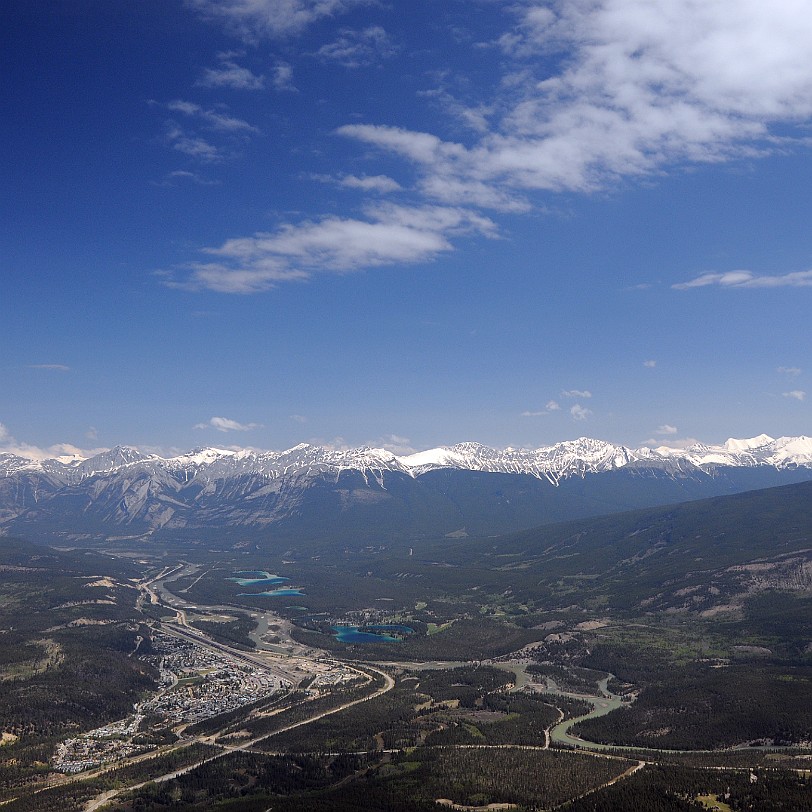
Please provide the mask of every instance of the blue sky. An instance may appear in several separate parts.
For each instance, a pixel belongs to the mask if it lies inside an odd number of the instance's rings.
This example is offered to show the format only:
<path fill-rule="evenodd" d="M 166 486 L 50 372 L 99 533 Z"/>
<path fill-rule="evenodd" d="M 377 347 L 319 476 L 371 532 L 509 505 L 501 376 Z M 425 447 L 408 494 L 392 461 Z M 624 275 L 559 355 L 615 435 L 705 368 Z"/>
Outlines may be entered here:
<path fill-rule="evenodd" d="M 0 137 L 5 158 L 0 165 L 0 447 L 36 455 L 125 444 L 166 451 L 206 445 L 284 449 L 298 442 L 385 446 L 399 452 L 468 440 L 531 448 L 584 434 L 630 445 L 724 441 L 729 436 L 809 434 L 812 397 L 809 316 L 812 293 L 812 62 L 812 10 L 801 0 L 567 0 L 120 0 L 5 1 L 0 8 Z"/>

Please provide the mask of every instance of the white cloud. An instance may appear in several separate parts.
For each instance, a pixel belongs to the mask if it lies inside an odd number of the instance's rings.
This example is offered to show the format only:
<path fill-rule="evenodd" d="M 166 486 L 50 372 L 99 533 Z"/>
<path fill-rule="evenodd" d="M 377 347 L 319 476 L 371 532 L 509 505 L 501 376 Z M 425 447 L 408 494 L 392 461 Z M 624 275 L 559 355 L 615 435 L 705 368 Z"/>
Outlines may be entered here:
<path fill-rule="evenodd" d="M 560 405 L 554 400 L 549 400 L 545 407 L 547 411 L 557 411 L 561 409 Z"/>
<path fill-rule="evenodd" d="M 15 439 L 6 426 L 0 423 L 0 452 L 10 453 L 24 458 L 38 461 L 60 457 L 69 458 L 87 458 L 106 450 L 105 448 L 83 449 L 68 443 L 59 443 L 46 447 L 35 446 Z M 90 440 L 96 437 L 89 437 Z"/>
<path fill-rule="evenodd" d="M 298 423 L 303 424 L 308 421 L 308 417 L 298 414 L 290 414 L 290 419 Z"/>
<path fill-rule="evenodd" d="M 248 133 L 255 134 L 259 132 L 257 128 L 245 121 L 216 110 L 204 108 L 195 103 L 182 100 L 174 100 L 166 104 L 167 109 L 196 119 L 203 123 L 207 129 L 229 133 Z"/>
<path fill-rule="evenodd" d="M 382 194 L 403 191 L 403 187 L 395 180 L 387 175 L 361 176 L 346 174 L 337 176 L 316 173 L 309 175 L 310 179 L 323 183 L 351 189 Z"/>
<path fill-rule="evenodd" d="M 800 401 L 804 401 L 806 396 L 806 392 L 801 390 L 793 390 L 786 392 L 782 393 L 783 397 L 794 399 Z"/>
<path fill-rule="evenodd" d="M 792 377 L 796 377 L 801 374 L 802 370 L 797 367 L 789 367 L 781 366 L 777 368 L 778 372 Z"/>
<path fill-rule="evenodd" d="M 205 163 L 217 163 L 223 158 L 218 148 L 203 138 L 188 134 L 181 128 L 173 123 L 169 123 L 167 127 L 166 139 L 173 149 Z"/>
<path fill-rule="evenodd" d="M 213 428 L 221 432 L 240 431 L 250 431 L 257 428 L 261 428 L 261 424 L 253 423 L 243 424 L 231 419 L 215 416 L 205 423 L 199 423 L 194 426 L 195 429 L 204 429 Z"/>
<path fill-rule="evenodd" d="M 293 68 L 289 63 L 278 61 L 274 67 L 272 73 L 272 80 L 275 89 L 279 91 L 288 91 L 295 92 L 296 89 L 293 83 Z"/>
<path fill-rule="evenodd" d="M 356 68 L 371 65 L 395 54 L 397 50 L 386 31 L 380 26 L 369 26 L 362 30 L 342 29 L 337 39 L 323 46 L 317 51 L 316 55 L 326 61 L 333 61 L 349 68 Z"/>
<path fill-rule="evenodd" d="M 797 272 L 793 272 L 781 275 L 757 275 L 751 271 L 739 270 L 719 273 L 709 273 L 703 274 L 689 281 L 672 285 L 672 289 L 683 290 L 700 287 L 715 286 L 727 288 L 765 288 L 788 287 L 812 287 L 812 270 Z"/>
<path fill-rule="evenodd" d="M 412 441 L 408 438 L 393 434 L 387 434 L 377 440 L 369 445 L 382 448 L 396 455 L 407 455 L 415 453 L 418 450 L 413 446 Z"/>
<path fill-rule="evenodd" d="M 575 421 L 585 421 L 592 413 L 592 411 L 578 404 L 574 404 L 570 409 L 570 414 Z"/>
<path fill-rule="evenodd" d="M 448 204 L 474 199 L 486 206 L 483 188 L 490 189 L 493 200 L 509 200 L 525 190 L 589 191 L 605 187 L 624 177 L 640 177 L 687 163 L 709 162 L 762 154 L 783 142 L 770 131 L 771 124 L 794 125 L 812 116 L 812 63 L 807 57 L 812 34 L 812 17 L 802 0 L 646 0 L 528 0 L 511 6 L 517 24 L 498 41 L 508 60 L 502 91 L 475 122 L 490 129 L 466 145 L 444 141 L 431 134 L 370 125 L 350 125 L 341 132 L 412 160 L 424 178 L 423 191 Z"/>
<path fill-rule="evenodd" d="M 592 393 L 588 390 L 565 390 L 561 392 L 561 396 L 567 398 L 581 398 L 588 399 L 592 397 Z"/>
<path fill-rule="evenodd" d="M 426 262 L 451 249 L 450 237 L 474 233 L 495 236 L 495 227 L 492 221 L 469 210 L 445 207 L 409 207 L 390 205 L 368 207 L 366 220 L 332 217 L 281 226 L 276 231 L 227 240 L 222 246 L 204 249 L 214 260 L 207 263 L 193 263 L 187 278 L 178 280 L 170 273 L 164 284 L 187 289 L 204 289 L 233 293 L 254 293 L 270 289 L 279 282 L 306 279 L 318 272 L 345 273 L 384 265 Z"/>
<path fill-rule="evenodd" d="M 678 429 L 676 427 L 666 424 L 665 424 L 658 427 L 655 434 L 662 436 L 666 436 L 675 435 L 678 433 Z"/>
<path fill-rule="evenodd" d="M 219 163 L 226 157 L 221 145 L 212 142 L 212 137 L 227 145 L 242 143 L 247 138 L 259 133 L 258 129 L 249 123 L 219 110 L 202 107 L 195 103 L 182 100 L 175 100 L 163 105 L 151 100 L 150 105 L 163 108 L 173 113 L 177 113 L 191 120 L 193 128 L 201 130 L 206 134 L 191 130 L 172 119 L 165 122 L 165 139 L 167 144 L 177 151 L 204 163 Z M 170 185 L 173 179 L 183 177 L 197 179 L 194 173 L 183 175 L 174 173 L 165 179 L 164 185 Z"/>
<path fill-rule="evenodd" d="M 30 369 L 37 369 L 41 370 L 52 371 L 65 372 L 70 371 L 70 367 L 66 365 L 62 364 L 32 364 L 27 366 Z"/>
<path fill-rule="evenodd" d="M 646 360 L 643 362 L 643 366 L 647 368 L 655 368 L 657 364 L 656 360 L 650 359 L 651 360 Z"/>
<path fill-rule="evenodd" d="M 205 17 L 214 21 L 222 21 L 233 31 L 249 41 L 264 37 L 283 37 L 297 34 L 318 20 L 345 12 L 354 7 L 367 4 L 371 0 L 187 0 L 188 4 L 199 11 Z"/>
<path fill-rule="evenodd" d="M 220 61 L 220 66 L 216 68 L 206 68 L 197 84 L 204 87 L 219 88 L 227 87 L 232 89 L 256 91 L 264 89 L 266 82 L 265 76 L 255 74 L 247 68 L 239 65 L 234 61 L 231 54 L 218 54 Z"/>
<path fill-rule="evenodd" d="M 359 189 L 365 191 L 372 191 L 382 193 L 388 193 L 403 190 L 398 182 L 386 175 L 366 176 L 359 177 L 352 175 L 345 175 L 338 180 L 339 185 L 349 188 Z"/>
<path fill-rule="evenodd" d="M 700 442 L 697 438 L 685 438 L 683 439 L 669 438 L 667 446 L 663 446 L 663 442 L 661 438 L 650 438 L 647 440 L 643 441 L 642 445 L 655 448 L 664 447 L 671 449 L 679 449 L 684 450 L 696 445 Z"/>

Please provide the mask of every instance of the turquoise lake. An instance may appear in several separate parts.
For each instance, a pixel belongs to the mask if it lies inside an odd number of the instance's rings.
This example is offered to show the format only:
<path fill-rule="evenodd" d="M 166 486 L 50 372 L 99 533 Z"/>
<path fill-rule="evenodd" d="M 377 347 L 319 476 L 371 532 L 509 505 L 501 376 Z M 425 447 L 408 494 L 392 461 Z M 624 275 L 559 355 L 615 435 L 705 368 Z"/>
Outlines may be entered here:
<path fill-rule="evenodd" d="M 273 576 L 266 578 L 238 578 L 236 577 L 227 579 L 234 582 L 241 586 L 270 586 L 283 583 L 290 581 L 290 578 L 278 576 Z"/>
<path fill-rule="evenodd" d="M 280 576 L 269 573 L 265 571 L 237 571 L 234 575 L 243 577 L 231 577 L 227 579 L 236 583 L 241 586 L 272 586 L 290 581 L 290 578 Z"/>
<path fill-rule="evenodd" d="M 299 588 L 283 588 L 279 589 L 265 591 L 254 593 L 238 593 L 238 597 L 242 596 L 251 597 L 269 597 L 292 596 L 303 596 L 305 593 Z"/>
<path fill-rule="evenodd" d="M 345 643 L 363 643 L 401 642 L 403 638 L 393 636 L 384 632 L 394 632 L 406 635 L 415 632 L 411 627 L 395 624 L 375 624 L 362 627 L 363 629 L 376 631 L 363 631 L 357 626 L 334 626 L 330 628 L 336 633 L 337 641 Z"/>

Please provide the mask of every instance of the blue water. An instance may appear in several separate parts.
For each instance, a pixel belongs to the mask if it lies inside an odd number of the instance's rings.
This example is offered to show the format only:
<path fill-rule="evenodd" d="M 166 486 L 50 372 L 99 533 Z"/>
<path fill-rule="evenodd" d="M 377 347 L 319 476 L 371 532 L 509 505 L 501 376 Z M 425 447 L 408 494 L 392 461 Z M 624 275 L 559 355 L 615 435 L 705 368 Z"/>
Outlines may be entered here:
<path fill-rule="evenodd" d="M 281 588 L 283 589 L 278 589 L 254 593 L 238 593 L 237 597 L 241 596 L 256 597 L 263 596 L 268 597 L 291 596 L 302 596 L 305 594 L 301 588 Z"/>
<path fill-rule="evenodd" d="M 270 586 L 283 583 L 290 581 L 290 578 L 280 576 L 268 575 L 268 577 L 258 578 L 244 578 L 232 577 L 227 579 L 234 582 L 241 586 Z"/>
<path fill-rule="evenodd" d="M 401 642 L 402 638 L 386 634 L 376 633 L 361 631 L 359 626 L 333 626 L 332 629 L 336 634 L 338 641 L 344 643 L 370 643 L 393 642 Z M 405 626 L 390 624 L 375 624 L 363 628 L 370 629 L 399 632 L 405 634 L 411 634 L 414 630 L 409 627 Z"/>

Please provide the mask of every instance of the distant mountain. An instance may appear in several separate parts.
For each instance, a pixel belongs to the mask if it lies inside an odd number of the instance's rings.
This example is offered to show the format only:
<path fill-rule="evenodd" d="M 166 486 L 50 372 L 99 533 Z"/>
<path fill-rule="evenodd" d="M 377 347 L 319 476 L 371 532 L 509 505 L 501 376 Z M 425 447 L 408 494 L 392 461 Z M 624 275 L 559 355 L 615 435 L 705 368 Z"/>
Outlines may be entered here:
<path fill-rule="evenodd" d="M 774 438 L 763 435 L 718 446 L 697 445 L 683 450 L 665 447 L 632 449 L 587 437 L 533 450 L 513 449 L 498 450 L 470 442 L 399 457 L 383 449 L 363 448 L 340 451 L 304 444 L 279 453 L 203 448 L 170 459 L 120 446 L 87 459 L 36 461 L 0 452 L 0 529 L 4 532 L 35 532 L 53 537 L 140 535 L 177 531 L 222 537 L 260 533 L 279 540 L 313 535 L 338 539 L 492 534 L 527 528 L 535 525 L 737 492 L 812 479 L 812 437 Z"/>
<path fill-rule="evenodd" d="M 538 599 L 539 594 L 558 594 L 561 600 L 585 603 L 597 600 L 597 605 L 637 612 L 689 613 L 712 619 L 722 608 L 727 615 L 742 608 L 749 598 L 772 589 L 793 592 L 811 598 L 812 588 L 812 480 L 787 485 L 533 528 L 493 538 L 472 540 L 453 546 L 436 542 L 432 552 L 447 565 L 476 572 L 492 569 L 490 591 L 497 594 L 509 588 L 517 601 Z M 812 614 L 806 614 L 802 629 L 803 647 L 812 641 Z"/>

